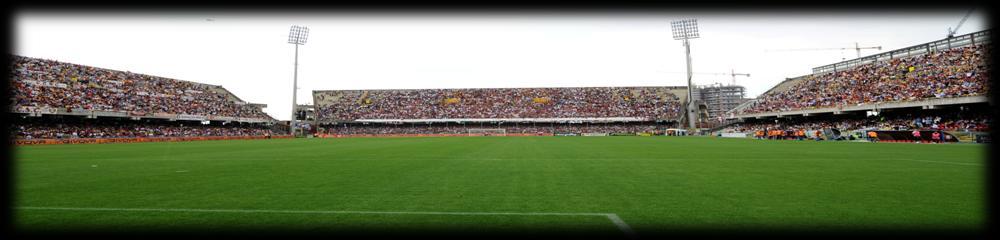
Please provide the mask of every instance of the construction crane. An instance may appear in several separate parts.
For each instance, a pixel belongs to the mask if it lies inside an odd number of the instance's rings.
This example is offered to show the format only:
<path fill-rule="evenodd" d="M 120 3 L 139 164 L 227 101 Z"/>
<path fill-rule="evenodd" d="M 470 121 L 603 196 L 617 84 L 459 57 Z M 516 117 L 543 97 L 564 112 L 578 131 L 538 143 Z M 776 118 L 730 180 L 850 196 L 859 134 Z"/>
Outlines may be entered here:
<path fill-rule="evenodd" d="M 723 84 L 718 82 L 713 83 L 715 84 L 705 85 L 702 86 L 718 86 L 718 91 L 720 91 L 716 96 L 721 99 L 717 99 L 717 106 L 718 110 L 713 113 L 710 109 L 709 114 L 712 115 L 716 115 L 713 117 L 719 117 L 724 111 L 724 106 L 723 100 L 721 100 L 722 95 L 721 91 L 722 91 Z M 726 75 L 732 77 L 732 83 L 734 87 L 736 84 L 736 77 L 739 76 L 750 77 L 750 73 L 735 73 L 735 69 L 731 69 L 731 72 L 727 73 L 712 73 L 698 72 L 694 72 L 691 74 L 706 75 Z M 682 74 L 682 72 L 667 72 L 670 73 L 675 73 Z"/>
<path fill-rule="evenodd" d="M 949 29 L 947 37 L 950 38 L 954 37 L 955 34 L 958 30 L 961 27 L 971 14 L 975 8 L 971 8 L 966 14 L 957 25 L 954 29 L 950 28 Z"/>
<path fill-rule="evenodd" d="M 872 49 L 881 50 L 882 46 L 866 47 L 862 47 L 855 41 L 855 47 L 851 48 L 850 47 L 846 48 L 814 48 L 792 49 L 783 49 L 769 50 L 765 50 L 765 52 L 773 52 L 796 51 L 815 51 L 836 50 L 842 50 L 840 51 L 852 49 L 856 50 L 858 58 L 861 58 L 861 49 Z M 847 60 L 843 57 L 842 55 L 842 60 Z"/>
<path fill-rule="evenodd" d="M 706 75 L 724 75 L 731 76 L 732 78 L 732 84 L 736 86 L 736 77 L 739 76 L 750 77 L 750 73 L 735 73 L 735 72 L 734 68 L 733 70 L 732 68 L 730 73 L 706 73 L 694 72 L 691 74 Z M 675 73 L 680 74 L 686 72 L 667 72 L 670 73 Z"/>

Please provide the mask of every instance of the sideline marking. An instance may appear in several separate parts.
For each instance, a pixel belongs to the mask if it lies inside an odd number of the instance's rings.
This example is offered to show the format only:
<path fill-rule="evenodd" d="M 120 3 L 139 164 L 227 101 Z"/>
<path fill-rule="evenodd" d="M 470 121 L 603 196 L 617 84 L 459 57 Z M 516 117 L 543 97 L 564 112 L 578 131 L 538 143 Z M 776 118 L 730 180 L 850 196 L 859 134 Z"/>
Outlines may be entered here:
<path fill-rule="evenodd" d="M 402 214 L 425 215 L 520 215 L 537 216 L 541 215 L 562 216 L 599 216 L 606 217 L 630 238 L 636 239 L 637 235 L 631 227 L 620 218 L 617 214 L 611 213 L 563 213 L 553 212 L 549 213 L 541 212 L 411 212 L 389 211 L 320 211 L 298 210 L 264 210 L 242 209 L 167 209 L 145 208 L 85 208 L 63 207 L 16 207 L 16 209 L 39 210 L 58 210 L 81 211 L 136 211 L 159 212 L 219 212 L 242 213 L 289 213 L 312 214 Z"/>
<path fill-rule="evenodd" d="M 606 215 L 608 219 L 612 221 L 615 225 L 631 239 L 637 239 L 638 237 L 637 235 L 631 227 L 627 224 L 616 214 L 611 213 Z"/>

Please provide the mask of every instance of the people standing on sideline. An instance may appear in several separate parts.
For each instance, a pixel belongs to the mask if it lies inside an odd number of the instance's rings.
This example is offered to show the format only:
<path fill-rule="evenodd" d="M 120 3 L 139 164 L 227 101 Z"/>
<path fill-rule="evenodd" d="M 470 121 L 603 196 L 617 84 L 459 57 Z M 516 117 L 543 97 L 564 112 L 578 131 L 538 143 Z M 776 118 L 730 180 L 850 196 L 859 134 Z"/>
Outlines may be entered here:
<path fill-rule="evenodd" d="M 870 131 L 866 134 L 868 134 L 869 141 L 874 142 L 878 142 L 878 137 L 876 132 L 874 131 Z"/>

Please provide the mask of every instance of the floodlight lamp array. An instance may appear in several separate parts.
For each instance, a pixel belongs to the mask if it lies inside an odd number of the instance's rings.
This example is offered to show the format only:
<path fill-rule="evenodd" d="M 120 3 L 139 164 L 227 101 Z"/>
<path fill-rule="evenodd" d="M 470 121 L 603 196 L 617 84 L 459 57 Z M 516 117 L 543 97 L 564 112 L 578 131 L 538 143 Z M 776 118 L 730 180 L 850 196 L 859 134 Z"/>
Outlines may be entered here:
<path fill-rule="evenodd" d="M 307 27 L 299 26 L 292 26 L 289 33 L 288 43 L 292 44 L 303 45 L 306 43 L 308 35 L 309 30 Z"/>
<path fill-rule="evenodd" d="M 684 20 L 672 21 L 671 26 L 674 40 L 678 40 L 699 38 L 697 23 L 697 19 L 686 19 Z"/>

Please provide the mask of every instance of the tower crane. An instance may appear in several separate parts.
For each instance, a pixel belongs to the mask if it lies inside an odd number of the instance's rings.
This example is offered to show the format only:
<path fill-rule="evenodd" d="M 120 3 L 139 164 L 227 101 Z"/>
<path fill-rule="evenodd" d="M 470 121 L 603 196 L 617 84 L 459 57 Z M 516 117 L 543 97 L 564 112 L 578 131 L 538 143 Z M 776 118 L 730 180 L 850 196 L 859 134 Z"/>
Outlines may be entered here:
<path fill-rule="evenodd" d="M 735 72 L 734 68 L 733 70 L 732 68 L 730 73 L 719 73 L 713 72 L 709 73 L 701 72 L 694 72 L 691 74 L 706 75 L 722 75 L 731 76 L 732 78 L 732 84 L 735 85 L 736 83 L 736 78 L 737 76 L 750 77 L 750 73 L 735 73 Z M 667 72 L 670 73 L 676 73 L 680 74 L 685 72 Z"/>
<path fill-rule="evenodd" d="M 975 8 L 971 8 L 966 14 L 960 21 L 954 29 L 950 28 L 949 29 L 947 37 L 950 38 L 954 37 L 955 34 L 958 30 L 961 27 L 971 14 Z"/>
<path fill-rule="evenodd" d="M 774 52 L 797 51 L 815 51 L 836 50 L 842 50 L 840 51 L 852 49 L 856 50 L 858 58 L 861 58 L 861 49 L 872 49 L 881 50 L 882 46 L 866 47 L 861 47 L 856 41 L 853 48 L 849 47 L 843 48 L 813 48 L 791 49 L 781 49 L 769 50 L 765 50 L 765 52 Z M 845 60 L 842 56 L 842 60 Z"/>

